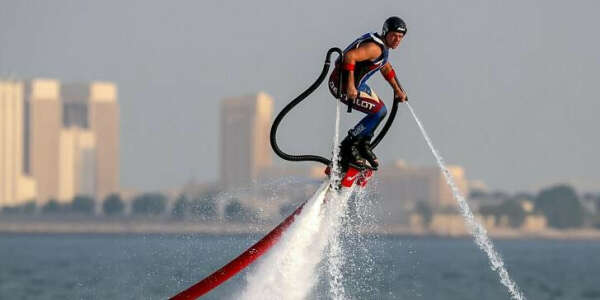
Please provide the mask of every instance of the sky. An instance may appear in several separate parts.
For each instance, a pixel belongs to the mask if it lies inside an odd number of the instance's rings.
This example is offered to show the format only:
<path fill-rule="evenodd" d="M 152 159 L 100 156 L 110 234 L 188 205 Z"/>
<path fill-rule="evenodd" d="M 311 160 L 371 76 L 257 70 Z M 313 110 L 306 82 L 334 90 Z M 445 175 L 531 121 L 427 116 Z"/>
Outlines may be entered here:
<path fill-rule="evenodd" d="M 223 98 L 264 91 L 274 97 L 276 112 L 314 81 L 321 70 L 325 52 L 332 46 L 344 47 L 364 32 L 380 31 L 383 20 L 392 15 L 402 16 L 408 26 L 408 34 L 399 48 L 391 52 L 390 58 L 414 108 L 438 149 L 448 163 L 464 166 L 468 180 L 483 180 L 490 188 L 511 191 L 531 191 L 559 182 L 573 183 L 582 190 L 600 191 L 599 118 L 598 79 L 600 75 L 600 41 L 597 37 L 599 1 L 472 0 L 462 1 L 316 1 L 227 1 L 217 0 L 195 1 L 0 1 L 0 77 L 30 78 L 35 77 L 57 78 L 64 82 L 100 80 L 113 81 L 118 85 L 121 114 L 121 187 L 150 191 L 180 186 L 189 181 L 217 181 L 219 174 L 219 105 Z M 324 85 L 291 115 L 281 127 L 281 146 L 293 152 L 326 154 L 330 152 L 335 119 L 335 102 Z M 396 122 L 376 152 L 384 164 L 400 159 L 417 166 L 433 166 L 435 162 L 406 107 L 401 106 Z M 369 82 L 385 102 L 391 107 L 392 91 L 381 77 L 375 76 Z M 343 132 L 361 117 L 359 113 L 343 114 Z"/>

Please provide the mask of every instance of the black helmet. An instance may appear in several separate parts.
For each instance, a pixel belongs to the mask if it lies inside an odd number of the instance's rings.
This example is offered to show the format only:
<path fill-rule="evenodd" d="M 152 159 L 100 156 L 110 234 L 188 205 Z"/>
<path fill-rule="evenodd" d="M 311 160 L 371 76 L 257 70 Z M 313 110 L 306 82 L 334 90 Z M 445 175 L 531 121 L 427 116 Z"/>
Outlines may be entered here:
<path fill-rule="evenodd" d="M 405 22 L 400 18 L 396 16 L 391 16 L 393 17 L 390 17 L 384 22 L 382 30 L 382 36 L 385 37 L 387 33 L 391 31 L 394 32 L 400 32 L 406 34 L 407 32 L 407 27 Z"/>

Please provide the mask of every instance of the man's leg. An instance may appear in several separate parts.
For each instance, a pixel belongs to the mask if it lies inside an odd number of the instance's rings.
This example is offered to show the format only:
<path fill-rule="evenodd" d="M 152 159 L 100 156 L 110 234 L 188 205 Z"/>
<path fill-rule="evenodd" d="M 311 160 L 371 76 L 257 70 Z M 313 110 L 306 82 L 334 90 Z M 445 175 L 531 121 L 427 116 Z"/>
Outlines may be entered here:
<path fill-rule="evenodd" d="M 385 105 L 369 87 L 365 85 L 361 89 L 359 93 L 359 97 L 353 101 L 353 108 L 367 114 L 354 128 L 350 130 L 347 137 L 342 144 L 342 150 L 345 146 L 349 147 L 346 152 L 356 164 L 365 165 L 365 158 L 372 168 L 377 168 L 378 164 L 375 154 L 371 151 L 370 142 L 375 130 L 385 116 L 387 112 Z"/>
<path fill-rule="evenodd" d="M 362 119 L 351 131 L 351 135 L 355 136 L 355 140 L 357 140 L 357 147 L 359 152 L 369 163 L 372 167 L 376 168 L 378 167 L 378 163 L 376 155 L 371 150 L 370 142 L 374 134 L 374 132 L 385 116 L 387 112 L 386 106 L 382 106 L 376 113 L 369 114 Z"/>
<path fill-rule="evenodd" d="M 373 136 L 374 132 L 383 119 L 387 113 L 387 109 L 385 105 L 381 105 L 378 110 L 368 114 L 362 119 L 355 126 L 351 131 L 352 135 L 365 138 L 365 137 L 370 139 Z"/>

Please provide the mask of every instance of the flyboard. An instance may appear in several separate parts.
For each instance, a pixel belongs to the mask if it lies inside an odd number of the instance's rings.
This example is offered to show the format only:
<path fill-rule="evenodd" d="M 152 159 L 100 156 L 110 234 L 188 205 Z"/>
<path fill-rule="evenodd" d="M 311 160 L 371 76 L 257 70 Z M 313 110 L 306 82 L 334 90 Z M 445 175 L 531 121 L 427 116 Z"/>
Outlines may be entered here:
<path fill-rule="evenodd" d="M 276 154 L 287 161 L 314 161 L 326 165 L 325 174 L 331 177 L 333 166 L 337 166 L 340 175 L 339 185 L 331 188 L 340 189 L 351 189 L 355 184 L 364 188 L 373 174 L 374 169 L 362 168 L 345 162 L 342 157 L 339 164 L 333 164 L 331 160 L 317 155 L 291 155 L 284 152 L 277 145 L 276 135 L 279 124 L 285 115 L 295 106 L 311 94 L 322 83 L 329 71 L 331 54 L 335 52 L 339 54 L 341 62 L 343 58 L 343 52 L 338 48 L 331 48 L 327 53 L 323 69 L 317 80 L 306 90 L 291 102 L 277 115 L 271 128 L 270 137 L 271 146 Z M 281 236 L 301 212 L 306 202 L 304 202 L 290 215 L 264 237 L 226 265 L 170 299 L 176 300 L 189 299 L 195 299 L 204 295 L 238 273 L 264 254 L 279 240 Z M 395 118 L 398 107 L 398 101 L 394 101 L 390 115 L 382 129 L 371 144 L 371 148 L 375 148 L 386 134 Z M 340 88 L 338 90 L 338 98 L 342 97 Z M 351 112 L 351 104 L 349 100 L 348 111 Z"/>

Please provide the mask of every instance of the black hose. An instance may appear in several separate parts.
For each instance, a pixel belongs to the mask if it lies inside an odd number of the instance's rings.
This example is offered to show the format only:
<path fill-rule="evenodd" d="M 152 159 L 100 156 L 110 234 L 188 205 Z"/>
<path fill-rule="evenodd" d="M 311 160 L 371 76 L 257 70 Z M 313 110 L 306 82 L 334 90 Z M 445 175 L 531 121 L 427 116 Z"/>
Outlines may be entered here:
<path fill-rule="evenodd" d="M 394 101 L 390 114 L 383 127 L 379 133 L 371 143 L 370 148 L 373 149 L 377 146 L 386 134 L 394 120 L 395 119 L 398 108 L 399 101 L 398 101 L 394 99 L 393 101 Z"/>
<path fill-rule="evenodd" d="M 282 111 L 276 117 L 271 128 L 270 135 L 270 139 L 271 145 L 275 153 L 283 159 L 290 161 L 313 161 L 322 163 L 328 165 L 332 162 L 324 157 L 316 155 L 291 155 L 284 152 L 278 147 L 276 139 L 276 133 L 279 125 L 284 116 L 295 106 L 312 93 L 320 85 L 327 75 L 330 65 L 330 57 L 333 52 L 338 52 L 341 58 L 343 52 L 338 48 L 331 48 L 327 53 L 325 62 L 321 73 L 318 78 L 310 87 L 284 107 Z M 338 95 L 341 90 L 341 84 L 338 90 Z"/>
<path fill-rule="evenodd" d="M 370 148 L 373 149 L 376 147 L 386 134 L 394 120 L 395 119 L 398 107 L 400 101 L 399 101 L 395 99 L 392 101 L 394 101 L 392 109 L 388 118 L 384 126 L 380 132 L 372 142 Z M 400 82 L 396 76 L 394 78 L 396 82 L 402 91 L 405 92 L 400 83 Z M 405 101 L 409 100 L 406 97 Z"/>
<path fill-rule="evenodd" d="M 283 109 L 276 117 L 271 128 L 270 135 L 270 143 L 275 153 L 284 160 L 293 161 L 312 161 L 319 162 L 326 165 L 330 165 L 331 161 L 324 157 L 316 155 L 293 155 L 283 152 L 277 145 L 276 135 L 278 127 L 281 121 L 288 112 L 307 97 L 318 88 L 327 75 L 330 65 L 330 57 L 333 52 L 337 52 L 340 56 L 340 61 L 343 61 L 343 53 L 339 48 L 335 47 L 328 50 L 323 68 L 321 73 L 315 82 L 307 89 L 283 108 Z M 386 134 L 394 120 L 398 107 L 398 101 L 394 101 L 394 103 L 390 115 L 381 131 L 376 137 L 371 144 L 371 149 L 374 149 Z M 339 75 L 340 83 L 337 90 L 337 98 L 341 100 L 342 78 L 341 74 Z"/>

